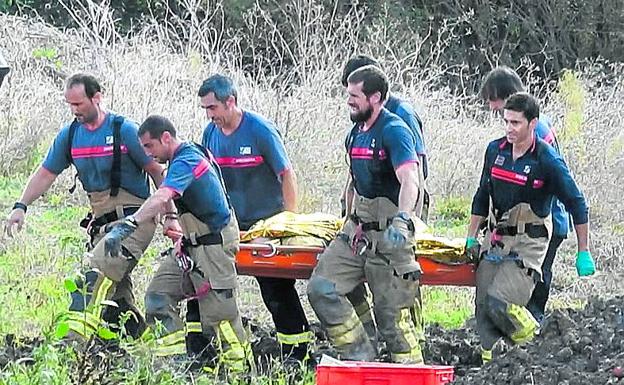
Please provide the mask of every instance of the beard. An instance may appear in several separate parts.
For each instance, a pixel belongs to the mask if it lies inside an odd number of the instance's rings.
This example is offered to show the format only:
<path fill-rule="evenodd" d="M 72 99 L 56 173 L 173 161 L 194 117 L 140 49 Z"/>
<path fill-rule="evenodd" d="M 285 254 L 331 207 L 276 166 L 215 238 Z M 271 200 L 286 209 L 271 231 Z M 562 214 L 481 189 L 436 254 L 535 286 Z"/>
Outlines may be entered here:
<path fill-rule="evenodd" d="M 371 106 L 369 105 L 367 109 L 358 111 L 356 112 L 351 112 L 350 117 L 351 121 L 355 123 L 359 123 L 366 122 L 372 115 L 373 110 Z"/>

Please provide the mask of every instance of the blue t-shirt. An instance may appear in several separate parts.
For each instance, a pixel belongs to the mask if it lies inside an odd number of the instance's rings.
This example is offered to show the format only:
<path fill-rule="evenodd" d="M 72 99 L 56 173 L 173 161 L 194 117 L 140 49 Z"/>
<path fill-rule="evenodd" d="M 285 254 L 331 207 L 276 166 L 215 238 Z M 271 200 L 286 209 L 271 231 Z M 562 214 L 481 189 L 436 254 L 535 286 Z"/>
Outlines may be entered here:
<path fill-rule="evenodd" d="M 552 205 L 553 231 L 559 237 L 566 238 L 570 229 L 570 217 L 563 204 L 559 200 L 555 199 Z M 560 154 L 560 150 L 557 143 L 555 133 L 552 127 L 552 123 L 548 117 L 540 116 L 538 123 L 535 129 L 536 135 L 547 143 L 555 148 L 556 152 Z"/>
<path fill-rule="evenodd" d="M 414 135 L 401 118 L 383 108 L 373 126 L 367 131 L 361 131 L 362 124 L 356 124 L 347 138 L 346 145 L 350 159 L 352 176 L 355 189 L 359 195 L 371 199 L 379 197 L 387 197 L 397 206 L 400 187 L 400 183 L 396 177 L 395 170 L 406 163 L 418 163 L 418 156 L 416 152 Z"/>
<path fill-rule="evenodd" d="M 208 226 L 213 234 L 222 230 L 229 223 L 230 215 L 228 200 L 218 167 L 215 162 L 203 153 L 203 149 L 193 143 L 183 142 L 176 150 L 169 164 L 166 176 L 161 187 L 172 189 L 176 194 L 174 201 L 180 213 L 190 212 Z"/>
<path fill-rule="evenodd" d="M 76 128 L 70 150 L 69 137 L 69 125 L 64 126 L 55 139 L 42 165 L 47 170 L 57 175 L 70 166 L 71 163 L 69 153 L 77 170 L 78 177 L 87 193 L 104 191 L 111 188 L 111 174 L 113 158 L 113 120 L 116 115 L 112 113 L 108 113 L 102 125 L 94 130 L 89 130 L 80 123 Z M 147 198 L 149 194 L 149 185 L 146 172 L 142 169 L 152 160 L 146 155 L 138 137 L 138 128 L 137 124 L 125 118 L 120 130 L 121 142 L 121 172 L 120 187 L 139 198 Z"/>
<path fill-rule="evenodd" d="M 393 95 L 390 95 L 384 106 L 387 109 L 401 118 L 411 130 L 415 138 L 416 151 L 422 162 L 424 177 L 427 178 L 428 174 L 428 167 L 424 135 L 422 124 L 412 105 L 407 101 L 399 98 Z"/>
<path fill-rule="evenodd" d="M 575 224 L 583 224 L 588 222 L 588 210 L 585 199 L 571 175 L 567 166 L 564 161 L 554 148 L 541 139 L 534 137 L 534 144 L 524 155 L 514 161 L 512 157 L 512 146 L 504 137 L 490 143 L 486 151 L 484 166 L 479 187 L 473 199 L 472 208 L 472 214 L 487 217 L 489 211 L 491 198 L 494 209 L 502 214 L 520 203 L 528 203 L 535 214 L 543 219 L 551 213 L 552 201 L 556 196 L 570 211 Z"/>
<path fill-rule="evenodd" d="M 284 210 L 281 175 L 291 167 L 283 143 L 277 130 L 273 124 L 260 115 L 249 111 L 243 111 L 242 119 L 238 128 L 231 135 L 226 135 L 214 123 L 210 123 L 204 131 L 202 143 L 214 156 L 222 171 L 224 181 L 241 229 L 246 230 L 259 220 L 264 219 Z"/>

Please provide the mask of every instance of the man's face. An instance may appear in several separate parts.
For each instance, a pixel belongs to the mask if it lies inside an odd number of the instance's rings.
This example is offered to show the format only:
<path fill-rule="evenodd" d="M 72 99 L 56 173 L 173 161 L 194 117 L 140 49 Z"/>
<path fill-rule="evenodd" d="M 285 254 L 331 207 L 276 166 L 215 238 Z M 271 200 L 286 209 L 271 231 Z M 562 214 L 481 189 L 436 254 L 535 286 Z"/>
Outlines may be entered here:
<path fill-rule="evenodd" d="M 512 110 L 504 109 L 503 116 L 504 116 L 506 136 L 508 142 L 514 144 L 523 142 L 532 137 L 537 120 L 538 119 L 533 119 L 530 123 L 525 117 L 523 112 L 514 111 Z"/>
<path fill-rule="evenodd" d="M 169 146 L 166 144 L 167 140 L 163 144 L 163 140 L 166 135 L 171 136 L 168 132 L 163 133 L 160 138 L 156 139 L 151 137 L 151 134 L 148 132 L 140 136 L 140 141 L 143 146 L 145 151 L 148 156 L 150 156 L 160 163 L 166 163 L 169 159 Z"/>
<path fill-rule="evenodd" d="M 218 100 L 213 92 L 211 92 L 206 95 L 200 98 L 200 104 L 202 108 L 206 111 L 206 116 L 220 128 L 222 128 L 227 125 L 230 120 L 231 113 L 232 109 L 232 103 L 233 97 L 231 96 L 225 103 Z"/>
<path fill-rule="evenodd" d="M 355 123 L 365 122 L 372 116 L 373 108 L 369 97 L 366 96 L 362 90 L 363 82 L 357 83 L 359 84 L 348 83 L 347 88 L 348 98 L 347 103 L 351 110 L 350 113 L 350 119 Z"/>
<path fill-rule="evenodd" d="M 503 112 L 505 101 L 504 99 L 494 99 L 488 101 L 489 109 L 494 112 L 501 113 Z"/>
<path fill-rule="evenodd" d="M 84 86 L 83 84 L 79 84 L 70 88 L 65 91 L 65 98 L 66 102 L 70 107 L 72 113 L 80 123 L 92 124 L 96 122 L 98 117 L 99 105 L 101 101 L 101 93 L 97 93 L 91 98 L 87 97 Z"/>

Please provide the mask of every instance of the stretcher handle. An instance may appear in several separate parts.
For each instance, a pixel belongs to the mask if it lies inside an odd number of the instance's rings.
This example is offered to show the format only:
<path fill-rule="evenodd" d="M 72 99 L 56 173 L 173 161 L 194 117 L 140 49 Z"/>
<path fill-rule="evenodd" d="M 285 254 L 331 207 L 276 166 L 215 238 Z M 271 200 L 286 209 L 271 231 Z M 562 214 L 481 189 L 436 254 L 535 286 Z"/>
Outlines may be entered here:
<path fill-rule="evenodd" d="M 272 244 L 250 243 L 241 243 L 239 246 L 240 250 L 261 251 L 265 251 L 269 252 L 261 255 L 267 257 L 271 257 L 277 254 L 290 254 L 300 252 L 314 253 L 319 254 L 323 252 L 324 248 L 320 247 L 310 246 L 295 246 L 285 245 L 277 246 Z"/>

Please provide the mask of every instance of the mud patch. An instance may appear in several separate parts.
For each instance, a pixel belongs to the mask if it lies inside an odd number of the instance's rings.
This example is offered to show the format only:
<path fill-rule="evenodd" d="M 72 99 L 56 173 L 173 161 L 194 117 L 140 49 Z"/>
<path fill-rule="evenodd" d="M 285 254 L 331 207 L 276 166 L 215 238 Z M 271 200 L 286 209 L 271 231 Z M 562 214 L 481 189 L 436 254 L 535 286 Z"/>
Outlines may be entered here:
<path fill-rule="evenodd" d="M 34 349 L 42 344 L 44 340 L 38 339 L 17 339 L 13 334 L 9 334 L 4 336 L 0 350 L 0 370 L 4 369 L 10 362 L 16 362 L 26 364 L 30 364 L 34 362 L 32 355 Z"/>
<path fill-rule="evenodd" d="M 468 370 L 453 383 L 458 384 L 505 384 L 518 385 L 522 384 L 561 385 L 609 384 L 618 383 L 623 374 L 619 368 L 624 367 L 624 296 L 607 300 L 592 298 L 583 310 L 566 309 L 556 310 L 547 317 L 540 334 L 530 343 L 522 347 L 512 347 L 506 352 L 495 354 L 492 362 L 478 370 Z"/>

